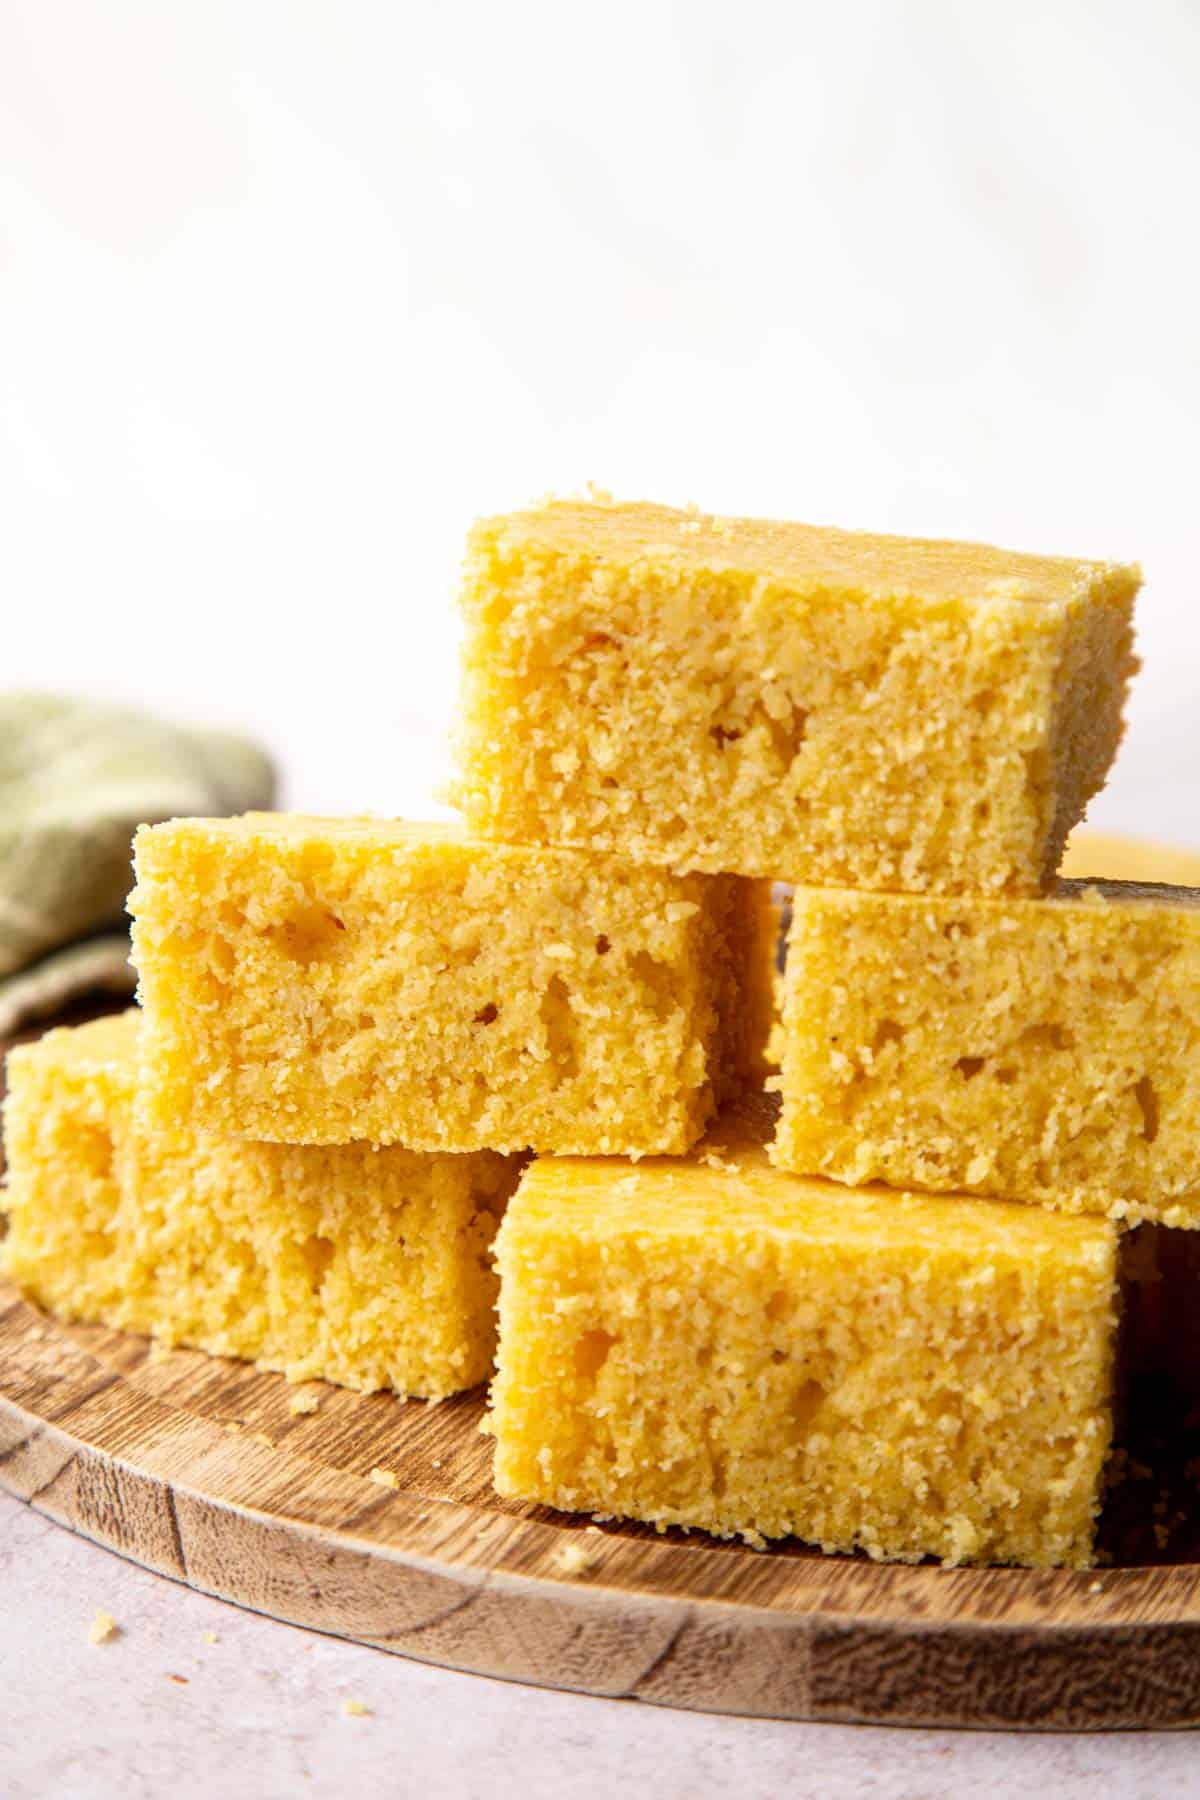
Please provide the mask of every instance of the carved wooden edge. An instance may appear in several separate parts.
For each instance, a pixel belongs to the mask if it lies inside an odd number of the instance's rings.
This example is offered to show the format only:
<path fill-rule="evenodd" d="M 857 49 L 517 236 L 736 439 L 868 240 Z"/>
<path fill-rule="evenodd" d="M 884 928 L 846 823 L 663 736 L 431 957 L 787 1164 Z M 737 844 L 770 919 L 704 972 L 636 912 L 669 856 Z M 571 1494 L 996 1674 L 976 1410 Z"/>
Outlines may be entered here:
<path fill-rule="evenodd" d="M 277 1446 L 256 1434 L 229 1440 L 231 1398 L 247 1377 L 277 1383 L 238 1364 L 181 1352 L 212 1376 L 200 1395 L 189 1385 L 182 1399 L 159 1387 L 154 1357 L 130 1360 L 138 1341 L 94 1327 L 64 1326 L 37 1311 L 0 1282 L 0 1394 L 76 1439 L 228 1504 L 342 1533 L 355 1526 L 375 1555 L 394 1543 L 414 1562 L 525 1575 L 554 1575 L 561 1548 L 586 1536 L 594 1586 L 610 1585 L 654 1597 L 704 1599 L 883 1624 L 962 1623 L 1012 1626 L 1200 1623 L 1200 1568 L 1189 1565 L 1127 1567 L 1089 1573 L 871 1563 L 858 1558 L 789 1555 L 783 1547 L 764 1554 L 713 1542 L 702 1535 L 658 1537 L 616 1525 L 592 1538 L 587 1520 L 453 1493 L 456 1433 L 474 1438 L 471 1418 L 448 1420 L 440 1408 L 430 1420 L 435 1460 L 423 1445 L 408 1448 L 416 1476 L 389 1500 L 362 1480 L 363 1460 L 341 1430 L 332 1459 L 316 1444 Z M 450 1473 L 450 1492 L 427 1493 L 420 1486 L 420 1462 Z M 266 1440 L 270 1456 L 255 1447 Z"/>
<path fill-rule="evenodd" d="M 1099 1579 L 1014 1570 L 958 1571 L 713 1553 L 702 1547 L 571 1532 L 546 1521 L 379 1487 L 352 1471 L 227 1434 L 214 1420 L 140 1390 L 20 1302 L 0 1318 L 0 1484 L 48 1516 L 159 1573 L 275 1618 L 474 1674 L 714 1712 L 850 1721 L 1050 1730 L 1110 1730 L 1200 1723 L 1200 1617 L 1192 1568 L 1105 1571 Z M 596 1544 L 596 1567 L 568 1580 L 553 1564 L 562 1544 Z"/>
<path fill-rule="evenodd" d="M 492 1571 L 434 1568 L 395 1549 L 220 1502 L 138 1471 L 4 1405 L 0 1410 L 5 1448 L 1 1480 L 42 1512 L 125 1556 L 198 1589 L 289 1622 L 467 1672 L 655 1703 L 774 1717 L 1078 1730 L 1195 1724 L 1200 1716 L 1200 1626 L 1040 1627 L 928 1627 L 797 1617 L 715 1601 L 676 1601 Z M 32 1484 L 11 1465 L 16 1450 Z"/>
<path fill-rule="evenodd" d="M 430 1566 L 400 1550 L 221 1502 L 135 1469 L 2 1402 L 0 1483 L 51 1518 L 140 1564 L 207 1593 L 291 1623 L 465 1672 L 597 1695 L 717 1712 L 849 1722 L 1079 1731 L 1191 1726 L 1200 1722 L 1200 1625 L 1097 1626 L 911 1625 L 797 1615 L 726 1602 L 663 1598 L 497 1571 Z"/>

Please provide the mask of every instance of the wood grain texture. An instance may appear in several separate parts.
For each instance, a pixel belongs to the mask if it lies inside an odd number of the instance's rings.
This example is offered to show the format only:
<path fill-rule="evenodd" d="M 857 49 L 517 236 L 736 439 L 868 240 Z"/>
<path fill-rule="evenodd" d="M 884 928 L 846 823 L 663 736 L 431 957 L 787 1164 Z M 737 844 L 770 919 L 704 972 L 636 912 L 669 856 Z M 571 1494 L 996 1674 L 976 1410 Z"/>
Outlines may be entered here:
<path fill-rule="evenodd" d="M 314 1386 L 320 1410 L 295 1416 L 283 1379 L 188 1351 L 154 1355 L 142 1339 L 54 1322 L 0 1285 L 0 1484 L 59 1522 L 168 1576 L 275 1617 L 462 1670 L 592 1693 L 716 1711 L 846 1721 L 1057 1729 L 1187 1726 L 1200 1722 L 1200 1569 L 1194 1563 L 1111 1568 L 1090 1574 L 881 1566 L 856 1558 L 824 1558 L 790 1543 L 762 1553 L 697 1537 L 587 1521 L 501 1501 L 491 1492 L 479 1394 L 435 1406 Z M 589 1566 L 570 1577 L 558 1565 L 564 1546 L 583 1548 Z M 378 1467 L 394 1472 L 395 1490 L 370 1477 Z"/>

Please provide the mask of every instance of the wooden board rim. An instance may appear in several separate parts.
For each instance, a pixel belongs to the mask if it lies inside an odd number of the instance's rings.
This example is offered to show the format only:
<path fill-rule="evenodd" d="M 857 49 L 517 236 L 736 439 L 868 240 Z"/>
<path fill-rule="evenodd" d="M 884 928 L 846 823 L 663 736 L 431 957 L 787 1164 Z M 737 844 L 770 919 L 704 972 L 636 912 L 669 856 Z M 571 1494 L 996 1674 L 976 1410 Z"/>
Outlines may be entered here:
<path fill-rule="evenodd" d="M 0 1484 L 47 1515 L 117 1552 L 193 1587 L 290 1622 L 467 1672 L 653 1703 L 774 1717 L 1019 1729 L 1122 1729 L 1200 1724 L 1200 1571 L 1193 1565 L 1075 1573 L 905 1567 L 622 1536 L 618 1528 L 582 1538 L 583 1522 L 482 1510 L 463 1501 L 389 1490 L 346 1468 L 332 1468 L 290 1449 L 230 1436 L 213 1420 L 140 1390 L 60 1327 L 0 1285 Z M 564 1542 L 594 1547 L 596 1567 L 571 1580 L 553 1568 Z"/>

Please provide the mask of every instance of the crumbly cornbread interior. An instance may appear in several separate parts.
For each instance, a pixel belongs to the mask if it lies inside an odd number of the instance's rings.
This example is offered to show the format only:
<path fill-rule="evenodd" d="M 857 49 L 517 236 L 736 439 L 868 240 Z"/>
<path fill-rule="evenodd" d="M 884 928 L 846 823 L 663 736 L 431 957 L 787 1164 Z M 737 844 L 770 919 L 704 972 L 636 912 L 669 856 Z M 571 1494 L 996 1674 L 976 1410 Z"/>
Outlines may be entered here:
<path fill-rule="evenodd" d="M 874 1180 L 1011 1197 L 1067 1210 L 1089 1210 L 1176 1226 L 1200 1226 L 1200 1171 L 1195 1160 L 1200 1101 L 1200 893 L 1193 889 L 1134 883 L 1064 881 L 1046 901 L 928 898 L 796 889 L 780 1022 L 772 1044 L 781 1057 L 782 1118 L 772 1154 L 780 1166 L 856 1183 Z"/>
<path fill-rule="evenodd" d="M 1125 689 L 1134 667 L 1130 616 L 1140 577 L 1135 567 L 1019 555 L 983 546 L 881 537 L 759 520 L 725 519 L 656 506 L 554 501 L 534 510 L 479 522 L 470 537 L 462 597 L 466 626 L 456 800 L 477 832 L 512 841 L 568 843 L 678 867 L 883 889 L 1038 893 L 1055 870 L 1067 834 L 1103 781 L 1119 742 Z"/>
<path fill-rule="evenodd" d="M 777 1171 L 767 1162 L 763 1118 L 726 1120 L 696 1152 L 680 1160 L 540 1159 L 527 1170 L 499 1233 L 500 1341 L 491 1417 L 499 1492 L 569 1510 L 614 1514 L 756 1539 L 796 1534 L 830 1551 L 864 1550 L 873 1557 L 1087 1566 L 1110 1432 L 1117 1233 L 1111 1222 L 998 1203 L 846 1188 Z"/>
<path fill-rule="evenodd" d="M 324 1149 L 238 1142 L 139 1124 L 135 1105 L 139 1016 L 130 1013 L 51 1033 L 10 1053 L 6 1113 L 8 1235 L 2 1248 L 6 1272 L 37 1301 L 64 1318 L 89 1320 L 257 1363 L 297 1381 L 319 1378 L 364 1391 L 382 1388 L 437 1399 L 482 1381 L 491 1372 L 497 1280 L 491 1261 L 491 1241 L 520 1164 L 497 1154 L 426 1155 L 359 1144 Z"/>
<path fill-rule="evenodd" d="M 766 887 L 730 877 L 681 876 L 586 853 L 480 843 L 453 826 L 255 814 L 238 820 L 184 820 L 142 829 L 136 839 L 133 947 L 147 1019 L 142 1066 L 148 1117 L 249 1137 L 304 1143 L 365 1140 L 427 1150 L 677 1151 L 696 1141 L 722 1098 L 760 1067 L 767 1020 L 774 917 Z"/>

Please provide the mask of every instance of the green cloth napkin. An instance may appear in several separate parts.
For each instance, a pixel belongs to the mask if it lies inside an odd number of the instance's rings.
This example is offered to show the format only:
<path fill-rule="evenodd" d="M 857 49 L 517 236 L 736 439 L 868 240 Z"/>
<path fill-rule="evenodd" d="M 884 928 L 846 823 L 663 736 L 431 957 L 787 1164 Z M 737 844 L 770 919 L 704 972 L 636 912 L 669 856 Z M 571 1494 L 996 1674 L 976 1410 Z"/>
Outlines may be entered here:
<path fill-rule="evenodd" d="M 93 990 L 132 995 L 134 984 L 123 905 L 131 885 L 130 842 L 137 825 L 178 816 L 219 816 L 272 806 L 276 776 L 268 756 L 254 744 L 230 734 L 178 728 L 141 712 L 57 694 L 0 694 L 0 1036 L 8 1036 L 32 1019 L 51 1015 L 73 999 Z"/>

